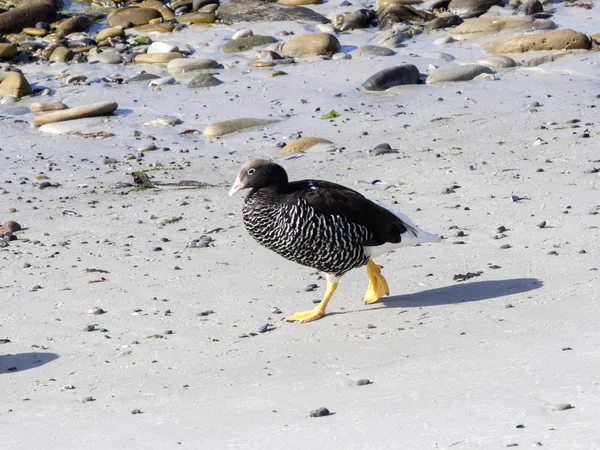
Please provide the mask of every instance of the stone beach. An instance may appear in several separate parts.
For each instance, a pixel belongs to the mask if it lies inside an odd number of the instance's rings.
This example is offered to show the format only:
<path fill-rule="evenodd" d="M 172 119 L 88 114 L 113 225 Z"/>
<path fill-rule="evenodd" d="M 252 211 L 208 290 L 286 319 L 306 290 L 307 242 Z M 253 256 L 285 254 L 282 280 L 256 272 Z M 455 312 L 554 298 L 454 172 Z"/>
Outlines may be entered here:
<path fill-rule="evenodd" d="M 0 447 L 8 449 L 169 449 L 173 448 L 490 449 L 511 447 L 586 450 L 600 448 L 598 388 L 600 243 L 600 5 L 595 1 L 479 0 L 423 1 L 220 0 L 66 3 L 49 0 L 0 2 Z M 441 244 L 404 248 L 379 258 L 392 295 L 366 307 L 361 300 L 368 283 L 364 269 L 346 274 L 324 318 L 304 325 L 280 321 L 292 312 L 313 307 L 325 288 L 324 274 L 289 262 L 259 246 L 248 234 L 241 220 L 242 196 L 226 195 L 242 163 L 252 158 L 272 159 L 285 167 L 292 179 L 322 179 L 345 185 L 409 215 L 420 226 L 443 237 Z"/>

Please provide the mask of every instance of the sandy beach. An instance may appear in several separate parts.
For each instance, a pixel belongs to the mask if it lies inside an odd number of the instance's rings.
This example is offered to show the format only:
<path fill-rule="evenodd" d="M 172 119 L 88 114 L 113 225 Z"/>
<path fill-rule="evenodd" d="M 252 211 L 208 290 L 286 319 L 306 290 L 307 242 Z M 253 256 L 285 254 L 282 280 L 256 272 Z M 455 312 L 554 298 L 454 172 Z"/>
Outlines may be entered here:
<path fill-rule="evenodd" d="M 31 95 L 5 95 L 0 106 L 0 225 L 14 220 L 21 229 L 4 235 L 0 249 L 0 448 L 17 449 L 452 449 L 544 448 L 556 450 L 600 450 L 600 10 L 596 3 L 545 3 L 544 17 L 556 25 L 546 31 L 511 27 L 490 33 L 456 35 L 456 27 L 423 31 L 424 21 L 409 25 L 420 31 L 391 47 L 392 56 L 355 55 L 387 31 L 375 25 L 341 32 L 332 25 L 306 21 L 230 21 L 185 26 L 168 33 L 136 33 L 107 42 L 123 60 L 116 64 L 93 61 L 49 62 L 19 41 L 16 55 L 0 61 L 1 79 L 19 70 L 31 86 Z M 361 302 L 368 281 L 364 268 L 351 271 L 342 280 L 324 318 L 311 323 L 286 323 L 282 317 L 313 307 L 326 289 L 323 274 L 288 261 L 260 246 L 246 232 L 241 216 L 243 194 L 227 195 L 241 165 L 251 158 L 273 159 L 286 169 L 291 178 L 332 180 L 401 211 L 422 228 L 443 237 L 442 243 L 403 248 L 379 258 L 392 293 L 371 306 Z M 432 81 L 436 71 L 464 66 L 494 55 L 489 44 L 503 37 L 569 29 L 589 37 L 590 49 L 535 50 L 500 54 L 516 63 L 511 67 L 498 67 L 500 58 L 467 81 Z M 112 114 L 35 126 L 32 104 L 59 102 L 70 107 L 113 101 L 119 105 Z M 332 27 L 339 50 L 296 56 L 289 63 L 266 64 L 274 60 L 254 57 L 260 49 L 286 56 L 281 44 Z M 212 69 L 174 75 L 165 63 L 135 63 L 152 42 L 178 50 L 182 59 L 217 61 Z M 399 65 L 416 65 L 420 80 L 373 92 L 362 83 L 382 70 Z M 225 53 L 222 48 L 239 29 L 278 41 L 244 51 Z M 374 1 L 344 5 L 340 0 L 305 7 L 335 22 L 335 15 L 378 7 Z M 205 130 L 240 117 L 274 122 L 211 138 Z M 282 147 L 300 138 L 316 137 L 328 142 L 282 155 Z M 92 38 L 107 27 L 106 16 L 64 40 Z M 211 74 L 222 83 L 205 89 L 187 85 L 198 73 Z M 153 188 L 136 187 L 131 173 L 145 171 Z M 483 17 L 513 16 L 509 5 L 495 6 Z M 157 75 L 155 83 L 137 80 L 141 72 Z M 312 418 L 310 412 L 324 406 L 331 414 Z M 393 149 L 383 155 L 372 150 L 385 142 Z M 88 9 L 66 9 L 67 15 L 88 14 Z M 51 45 L 47 36 L 31 38 L 41 45 Z M 432 12 L 431 2 L 412 6 Z"/>

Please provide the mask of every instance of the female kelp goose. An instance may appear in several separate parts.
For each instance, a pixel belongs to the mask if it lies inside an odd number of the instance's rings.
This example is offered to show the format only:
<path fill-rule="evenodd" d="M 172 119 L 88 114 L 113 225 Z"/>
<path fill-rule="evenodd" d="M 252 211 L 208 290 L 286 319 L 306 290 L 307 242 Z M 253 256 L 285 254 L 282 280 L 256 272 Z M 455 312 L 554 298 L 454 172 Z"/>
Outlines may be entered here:
<path fill-rule="evenodd" d="M 370 304 L 389 293 L 388 283 L 380 273 L 381 266 L 376 265 L 371 258 L 385 253 L 394 248 L 426 242 L 439 242 L 439 237 L 419 229 L 407 216 L 369 200 L 359 193 L 343 186 L 326 181 L 308 180 L 289 182 L 287 174 L 283 167 L 265 160 L 250 160 L 243 165 L 229 193 L 230 197 L 242 189 L 252 189 L 245 199 L 243 210 L 243 220 L 248 231 L 257 242 L 288 259 L 326 273 L 327 279 L 327 288 L 323 299 L 314 310 L 297 313 L 284 319 L 288 321 L 309 322 L 323 317 L 328 303 L 336 289 L 340 278 L 347 272 L 355 268 L 366 265 L 369 283 L 363 302 Z"/>

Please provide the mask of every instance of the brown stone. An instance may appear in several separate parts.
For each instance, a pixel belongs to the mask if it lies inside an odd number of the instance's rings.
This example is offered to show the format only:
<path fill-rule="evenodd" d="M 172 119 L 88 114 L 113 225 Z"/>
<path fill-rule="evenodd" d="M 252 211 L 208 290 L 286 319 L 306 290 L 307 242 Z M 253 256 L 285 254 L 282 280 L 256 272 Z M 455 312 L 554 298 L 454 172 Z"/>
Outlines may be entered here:
<path fill-rule="evenodd" d="M 117 28 L 107 28 L 100 31 L 96 34 L 95 41 L 100 42 L 109 38 L 119 37 L 123 37 L 125 34 L 124 30 L 121 28 L 115 27 Z"/>
<path fill-rule="evenodd" d="M 290 56 L 295 57 L 300 56 L 315 55 L 327 52 L 338 52 L 341 47 L 339 41 L 334 35 L 327 33 L 315 33 L 299 36 L 291 39 L 283 45 L 281 53 L 286 56 Z"/>
<path fill-rule="evenodd" d="M 211 24 L 216 22 L 216 16 L 213 14 L 196 12 L 198 13 L 193 13 L 183 14 L 177 17 L 177 20 L 181 23 L 211 23 Z"/>
<path fill-rule="evenodd" d="M 289 143 L 281 149 L 281 154 L 286 155 L 296 153 L 302 153 L 315 145 L 322 143 L 331 144 L 331 141 L 323 138 L 315 137 L 304 137 L 295 140 Z"/>
<path fill-rule="evenodd" d="M 150 24 L 146 25 L 138 26 L 130 30 L 139 33 L 163 33 L 172 32 L 174 29 L 174 24 L 170 23 L 161 23 L 157 24 Z"/>
<path fill-rule="evenodd" d="M 9 58 L 13 56 L 17 53 L 17 48 L 16 46 L 12 44 L 0 43 L 0 59 L 7 58 Z"/>
<path fill-rule="evenodd" d="M 20 224 L 14 221 L 7 221 L 1 226 L 0 227 L 0 233 L 13 232 L 20 231 L 22 228 Z"/>
<path fill-rule="evenodd" d="M 157 0 L 148 0 L 136 5 L 142 8 L 149 8 L 157 10 L 162 16 L 164 20 L 169 20 L 174 18 L 175 16 L 173 11 L 165 6 L 161 1 Z"/>
<path fill-rule="evenodd" d="M 591 43 L 588 37 L 584 34 L 568 29 L 563 29 L 533 34 L 526 34 L 503 37 L 493 41 L 486 46 L 487 50 L 494 54 L 509 53 L 521 53 L 530 51 L 559 50 L 590 49 Z"/>
<path fill-rule="evenodd" d="M 407 5 L 414 5 L 423 3 L 423 0 L 380 0 L 379 3 L 379 9 L 382 9 L 389 5 L 393 3 Z"/>
<path fill-rule="evenodd" d="M 65 62 L 71 60 L 73 56 L 72 50 L 68 48 L 63 46 L 58 46 L 52 53 L 49 58 L 49 61 L 54 62 Z"/>
<path fill-rule="evenodd" d="M 49 33 L 45 30 L 40 28 L 31 27 L 27 27 L 22 30 L 22 34 L 23 33 L 29 36 L 38 37 L 43 37 L 47 35 Z"/>
<path fill-rule="evenodd" d="M 17 72 L 9 72 L 0 84 L 0 97 L 12 96 L 15 97 L 20 98 L 24 96 L 32 94 L 32 87 L 26 79 L 21 73 Z"/>
<path fill-rule="evenodd" d="M 61 110 L 68 109 L 68 106 L 63 103 L 59 102 L 43 102 L 38 103 L 33 103 L 29 106 L 32 113 L 37 113 L 44 112 Z"/>
<path fill-rule="evenodd" d="M 152 19 L 161 18 L 163 17 L 156 9 L 148 8 L 127 7 L 111 12 L 107 18 L 108 27 L 122 26 L 126 26 L 129 24 L 136 26 L 148 24 Z"/>
<path fill-rule="evenodd" d="M 278 0 L 277 3 L 288 6 L 294 6 L 313 5 L 322 4 L 324 0 Z"/>
<path fill-rule="evenodd" d="M 178 52 L 167 52 L 165 53 L 161 53 L 141 54 L 137 55 L 133 61 L 137 64 L 145 63 L 148 64 L 168 64 L 172 60 L 182 58 L 182 55 Z"/>
<path fill-rule="evenodd" d="M 32 27 L 39 22 L 46 22 L 50 23 L 56 21 L 57 9 L 53 3 L 39 2 L 33 4 L 27 5 L 17 8 L 15 8 L 0 14 L 0 35 L 20 32 L 23 28 Z"/>
<path fill-rule="evenodd" d="M 87 30 L 92 24 L 91 20 L 84 16 L 74 16 L 63 21 L 58 25 L 56 29 L 56 33 L 61 36 L 67 36 L 72 33 L 77 32 L 83 32 Z"/>
<path fill-rule="evenodd" d="M 533 28 L 533 19 L 529 17 L 519 16 L 498 16 L 488 17 L 484 16 L 478 18 L 468 19 L 450 31 L 451 35 L 468 37 L 479 36 L 497 33 L 504 29 L 525 30 Z"/>

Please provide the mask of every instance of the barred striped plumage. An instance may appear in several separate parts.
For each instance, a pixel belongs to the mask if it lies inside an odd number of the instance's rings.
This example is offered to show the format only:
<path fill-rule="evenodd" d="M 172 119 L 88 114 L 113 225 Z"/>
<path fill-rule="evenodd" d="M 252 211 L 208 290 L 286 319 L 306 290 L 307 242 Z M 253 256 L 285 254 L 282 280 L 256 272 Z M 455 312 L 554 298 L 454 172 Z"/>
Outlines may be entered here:
<path fill-rule="evenodd" d="M 299 197 L 291 204 L 287 202 L 273 202 L 273 196 L 259 190 L 251 193 L 246 199 L 243 210 L 243 219 L 248 231 L 256 241 L 287 259 L 339 277 L 352 269 L 365 265 L 370 258 L 365 254 L 362 244 L 372 238 L 372 234 L 366 227 L 350 221 L 344 216 L 317 213 L 306 201 Z"/>

